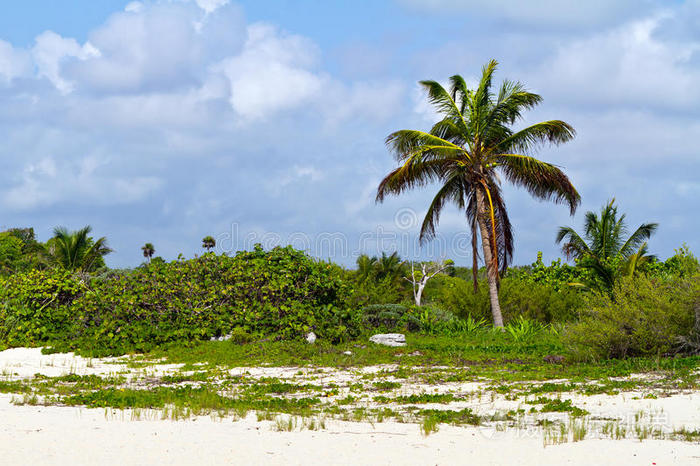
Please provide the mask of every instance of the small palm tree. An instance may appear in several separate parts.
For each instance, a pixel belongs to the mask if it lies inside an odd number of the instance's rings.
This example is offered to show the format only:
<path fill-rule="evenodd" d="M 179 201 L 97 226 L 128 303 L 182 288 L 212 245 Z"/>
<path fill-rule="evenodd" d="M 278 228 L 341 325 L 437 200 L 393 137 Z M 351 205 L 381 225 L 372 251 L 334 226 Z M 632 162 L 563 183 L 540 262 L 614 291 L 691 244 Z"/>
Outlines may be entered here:
<path fill-rule="evenodd" d="M 541 161 L 529 155 L 546 143 L 557 145 L 571 140 L 575 133 L 571 125 L 559 120 L 544 121 L 516 131 L 510 127 L 522 118 L 522 113 L 540 103 L 543 98 L 529 91 L 519 82 L 504 81 L 495 95 L 492 90 L 492 78 L 498 63 L 493 59 L 483 69 L 477 89 L 469 89 L 464 79 L 458 75 L 451 77 L 449 91 L 435 81 L 421 81 L 431 102 L 443 117 L 430 131 L 402 130 L 390 134 L 386 141 L 400 165 L 379 183 L 376 200 L 381 203 L 387 195 L 397 195 L 416 187 L 421 187 L 437 182 L 440 187 L 428 210 L 420 230 L 421 242 L 434 237 L 441 212 L 446 204 L 453 203 L 466 212 L 468 227 L 472 235 L 473 279 L 476 285 L 478 269 L 477 241 L 480 237 L 486 268 L 494 326 L 502 327 L 503 323 L 498 296 L 499 270 L 505 271 L 512 257 L 513 237 L 500 182 L 501 177 L 525 189 L 536 198 L 567 204 L 572 215 L 580 202 L 580 196 L 565 174 L 556 166 Z"/>
<path fill-rule="evenodd" d="M 146 243 L 142 248 L 143 256 L 148 259 L 150 263 L 151 259 L 155 252 L 155 249 L 152 243 Z"/>
<path fill-rule="evenodd" d="M 628 231 L 625 222 L 625 214 L 618 216 L 617 208 L 614 204 L 616 199 L 612 200 L 602 208 L 599 216 L 593 211 L 586 212 L 584 224 L 584 234 L 582 238 L 572 227 L 560 227 L 556 237 L 556 243 L 563 243 L 562 248 L 563 253 L 570 259 L 576 259 L 579 266 L 591 270 L 596 279 L 589 285 L 610 290 L 619 274 L 631 275 L 644 263 L 654 260 L 655 256 L 647 254 L 647 241 L 658 228 L 658 223 L 645 223 L 639 226 L 629 237 L 625 238 Z"/>
<path fill-rule="evenodd" d="M 47 247 L 48 256 L 52 264 L 64 269 L 75 272 L 91 272 L 105 265 L 102 257 L 114 251 L 108 247 L 106 238 L 102 237 L 96 240 L 90 237 L 91 228 L 89 225 L 79 230 L 70 232 L 64 227 L 56 227 L 54 230 L 54 236 L 49 241 Z"/>
<path fill-rule="evenodd" d="M 398 252 L 394 252 L 390 255 L 388 255 L 384 252 L 382 252 L 382 256 L 376 260 L 377 277 L 380 279 L 384 279 L 388 277 L 391 280 L 395 280 L 401 276 L 403 270 L 404 262 L 400 259 Z"/>
<path fill-rule="evenodd" d="M 206 249 L 208 253 L 212 248 L 216 247 L 216 242 L 214 238 L 211 236 L 205 236 L 202 240 L 202 247 Z"/>
<path fill-rule="evenodd" d="M 377 257 L 370 257 L 366 254 L 362 254 L 356 259 L 358 277 L 361 281 L 365 281 L 374 276 L 376 272 Z"/>

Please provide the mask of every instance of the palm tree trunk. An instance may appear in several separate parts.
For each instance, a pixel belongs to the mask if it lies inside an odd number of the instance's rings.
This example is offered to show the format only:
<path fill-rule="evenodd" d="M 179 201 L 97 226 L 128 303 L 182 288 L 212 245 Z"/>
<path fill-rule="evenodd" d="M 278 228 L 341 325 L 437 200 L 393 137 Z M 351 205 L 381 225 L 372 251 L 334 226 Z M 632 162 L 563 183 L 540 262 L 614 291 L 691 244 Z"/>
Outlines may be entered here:
<path fill-rule="evenodd" d="M 484 255 L 484 259 L 486 267 L 490 301 L 494 327 L 499 328 L 503 328 L 503 320 L 498 295 L 498 270 L 493 265 L 493 252 L 491 246 L 490 234 L 487 225 L 486 220 L 489 215 L 484 193 L 479 187 L 476 191 L 477 207 L 477 219 L 481 235 L 481 239 Z"/>

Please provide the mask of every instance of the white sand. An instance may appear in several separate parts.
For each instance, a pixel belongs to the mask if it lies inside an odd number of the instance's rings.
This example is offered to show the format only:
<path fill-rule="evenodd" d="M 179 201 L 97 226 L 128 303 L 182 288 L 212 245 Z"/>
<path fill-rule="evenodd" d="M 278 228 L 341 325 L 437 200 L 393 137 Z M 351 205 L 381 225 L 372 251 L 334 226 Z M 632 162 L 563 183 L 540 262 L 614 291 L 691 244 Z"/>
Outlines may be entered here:
<path fill-rule="evenodd" d="M 390 423 L 377 424 L 375 428 L 368 424 L 330 421 L 324 431 L 277 432 L 272 430 L 270 422 L 256 422 L 253 416 L 235 422 L 228 419 L 216 421 L 203 417 L 187 421 L 153 421 L 107 420 L 103 410 L 62 407 L 35 407 L 10 405 L 8 396 L 0 396 L 0 462 L 5 465 L 19 465 L 174 464 L 396 464 L 553 465 L 598 465 L 611 464 L 634 465 L 683 465 L 700 464 L 700 447 L 690 443 L 650 440 L 589 440 L 544 447 L 541 438 L 504 432 L 493 439 L 486 438 L 478 428 L 441 427 L 439 432 L 426 437 L 420 435 L 415 425 Z"/>
<path fill-rule="evenodd" d="M 665 440 L 602 440 L 591 434 L 583 441 L 544 446 L 542 432 L 525 423 L 522 427 L 498 431 L 493 426 L 471 427 L 440 426 L 440 431 L 427 437 L 422 436 L 417 425 L 391 422 L 372 424 L 326 420 L 326 429 L 317 431 L 276 432 L 272 421 L 257 422 L 254 413 L 241 420 L 201 417 L 184 421 L 160 420 L 158 412 L 141 413 L 141 420 L 132 420 L 132 412 L 72 407 L 16 406 L 11 403 L 12 395 L 0 395 L 0 465 L 108 464 L 360 464 L 581 465 L 623 464 L 628 465 L 700 465 L 700 445 L 685 442 Z M 698 429 L 700 425 L 700 397 L 696 391 L 655 400 L 644 399 L 633 393 L 589 396 L 573 395 L 574 404 L 585 408 L 595 416 L 632 416 L 640 410 L 661 414 L 666 425 Z M 118 359 L 85 359 L 70 354 L 42 355 L 38 349 L 17 348 L 0 353 L 0 371 L 4 380 L 30 377 L 37 373 L 54 376 L 72 373 L 105 375 L 129 372 L 128 368 Z M 523 401 L 509 401 L 497 397 L 493 400 L 460 401 L 478 412 L 517 408 Z M 236 368 L 232 372 L 288 378 L 298 375 L 299 368 Z M 327 382 L 352 380 L 351 371 L 306 369 L 301 371 Z M 443 391 L 445 387 L 404 385 L 401 389 L 413 392 Z M 161 374 L 177 370 L 177 365 L 148 367 L 147 372 Z M 462 392 L 477 388 L 479 384 L 448 385 Z"/>
<path fill-rule="evenodd" d="M 126 367 L 124 357 L 116 358 L 86 358 L 70 353 L 42 354 L 40 348 L 13 348 L 0 352 L 0 375 L 6 379 L 15 379 L 32 377 L 37 374 L 53 377 L 71 374 L 84 375 L 92 374 L 101 376 L 122 375 L 140 372 Z M 149 367 L 148 373 L 165 374 L 178 368 L 182 365 L 155 365 Z"/>

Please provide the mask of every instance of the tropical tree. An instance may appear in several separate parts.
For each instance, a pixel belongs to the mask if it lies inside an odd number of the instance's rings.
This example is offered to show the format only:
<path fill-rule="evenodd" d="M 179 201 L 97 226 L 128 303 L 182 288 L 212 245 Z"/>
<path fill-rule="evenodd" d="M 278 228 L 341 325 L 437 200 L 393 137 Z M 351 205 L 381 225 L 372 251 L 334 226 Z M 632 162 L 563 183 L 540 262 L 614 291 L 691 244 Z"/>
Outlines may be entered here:
<path fill-rule="evenodd" d="M 395 281 L 402 275 L 405 262 L 402 261 L 397 251 L 389 255 L 382 251 L 382 256 L 378 258 L 375 256 L 371 257 L 365 254 L 360 255 L 356 260 L 357 268 L 357 276 L 360 281 L 365 281 L 369 279 Z"/>
<path fill-rule="evenodd" d="M 104 256 L 112 252 L 112 249 L 108 247 L 106 238 L 102 237 L 96 240 L 89 236 L 91 229 L 89 225 L 79 230 L 70 232 L 64 227 L 56 227 L 54 230 L 54 236 L 47 242 L 47 253 L 52 264 L 58 267 L 75 272 L 92 272 L 104 266 Z"/>
<path fill-rule="evenodd" d="M 376 266 L 377 272 L 376 274 L 378 279 L 388 279 L 391 281 L 398 279 L 402 275 L 404 263 L 396 251 L 389 255 L 384 252 L 382 252 L 382 256 L 377 259 Z"/>
<path fill-rule="evenodd" d="M 420 231 L 420 240 L 425 241 L 434 237 L 441 212 L 445 204 L 452 203 L 465 211 L 472 238 L 473 278 L 475 285 L 478 268 L 477 241 L 480 239 L 486 268 L 494 326 L 502 327 L 503 323 L 498 296 L 499 271 L 504 272 L 511 261 L 513 250 L 513 236 L 500 183 L 501 178 L 526 189 L 535 198 L 568 204 L 572 215 L 580 202 L 580 196 L 566 175 L 557 167 L 534 158 L 531 153 L 546 143 L 557 145 L 572 140 L 576 131 L 568 124 L 560 120 L 545 121 L 517 130 L 511 129 L 512 125 L 522 119 L 523 112 L 536 106 L 543 98 L 530 92 L 520 82 L 504 81 L 495 95 L 492 89 L 492 78 L 498 63 L 493 59 L 483 69 L 477 89 L 469 89 L 464 79 L 458 75 L 451 77 L 449 91 L 436 81 L 421 81 L 430 101 L 443 117 L 428 132 L 413 130 L 400 130 L 389 135 L 386 142 L 400 164 L 379 183 L 376 200 L 381 203 L 388 195 L 397 195 L 413 188 L 439 182 L 440 187 L 428 209 Z"/>
<path fill-rule="evenodd" d="M 143 253 L 143 256 L 148 259 L 149 263 L 151 259 L 155 252 L 155 249 L 152 243 L 145 243 L 145 245 L 141 248 Z"/>
<path fill-rule="evenodd" d="M 591 271 L 594 276 L 589 285 L 598 288 L 611 289 L 617 277 L 621 275 L 632 275 L 643 264 L 655 260 L 655 256 L 648 254 L 647 241 L 658 228 L 658 223 L 645 223 L 641 225 L 629 236 L 625 238 L 628 233 L 624 213 L 618 217 L 618 210 L 614 198 L 600 209 L 600 217 L 594 211 L 588 211 L 585 216 L 583 238 L 572 227 L 560 227 L 556 237 L 556 243 L 562 243 L 562 252 L 570 259 L 576 259 L 578 265 Z"/>
<path fill-rule="evenodd" d="M 360 281 L 365 281 L 369 279 L 375 275 L 376 271 L 377 257 L 371 257 L 365 254 L 361 254 L 356 260 L 358 277 Z"/>
<path fill-rule="evenodd" d="M 0 233 L 0 273 L 11 273 L 34 269 L 44 269 L 49 265 L 47 259 L 45 246 L 36 240 L 33 228 L 12 228 Z"/>
<path fill-rule="evenodd" d="M 202 240 L 202 247 L 206 249 L 208 253 L 212 248 L 216 247 L 216 242 L 214 238 L 211 236 L 205 236 Z"/>

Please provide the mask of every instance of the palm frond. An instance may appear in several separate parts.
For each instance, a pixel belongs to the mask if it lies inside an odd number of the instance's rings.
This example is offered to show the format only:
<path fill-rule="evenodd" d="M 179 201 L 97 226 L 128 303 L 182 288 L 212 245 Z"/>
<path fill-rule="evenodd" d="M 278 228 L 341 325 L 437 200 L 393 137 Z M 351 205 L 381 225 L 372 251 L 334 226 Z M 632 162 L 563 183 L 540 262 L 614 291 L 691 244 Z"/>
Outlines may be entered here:
<path fill-rule="evenodd" d="M 626 258 L 630 256 L 634 250 L 640 247 L 640 245 L 646 245 L 646 241 L 654 234 L 658 227 L 658 223 L 645 223 L 640 226 L 627 240 L 619 249 L 619 253 L 621 256 Z"/>
<path fill-rule="evenodd" d="M 455 174 L 446 180 L 434 198 L 429 207 L 421 226 L 419 240 L 422 243 L 435 237 L 436 226 L 438 224 L 441 212 L 446 203 L 451 202 L 455 204 L 459 209 L 465 208 L 465 197 L 470 196 L 470 187 L 465 184 L 460 174 Z"/>
<path fill-rule="evenodd" d="M 642 243 L 634 254 L 629 255 L 623 267 L 627 275 L 630 276 L 634 275 L 637 270 L 644 264 L 653 261 L 657 260 L 657 256 L 648 254 L 648 248 L 646 241 Z"/>
<path fill-rule="evenodd" d="M 568 204 L 572 216 L 580 202 L 580 196 L 566 175 L 556 166 L 543 162 L 531 157 L 515 154 L 503 154 L 497 158 L 500 167 L 509 181 L 526 189 L 530 194 L 539 199 Z"/>
<path fill-rule="evenodd" d="M 467 129 L 465 121 L 458 105 L 453 97 L 442 85 L 435 81 L 429 80 L 421 81 L 419 82 L 426 90 L 428 94 L 428 100 L 436 109 L 440 113 L 452 120 L 459 126 L 462 132 L 466 132 Z"/>
<path fill-rule="evenodd" d="M 559 120 L 551 120 L 532 125 L 514 133 L 501 141 L 495 147 L 496 154 L 501 153 L 520 153 L 527 154 L 546 144 L 558 145 L 572 140 L 576 134 L 574 128 L 566 122 Z"/>
<path fill-rule="evenodd" d="M 478 87 L 474 94 L 473 99 L 474 110 L 484 118 L 486 114 L 481 114 L 481 112 L 488 109 L 492 95 L 490 90 L 491 88 L 493 75 L 497 68 L 498 64 L 497 60 L 491 59 L 482 69 L 482 76 Z"/>
<path fill-rule="evenodd" d="M 463 148 L 447 140 L 426 132 L 414 130 L 400 130 L 389 135 L 386 140 L 387 147 L 394 153 L 397 160 L 402 161 L 417 155 L 422 155 L 432 158 L 437 158 L 447 156 L 452 156 L 465 152 Z"/>
<path fill-rule="evenodd" d="M 543 100 L 540 95 L 527 91 L 522 83 L 505 80 L 502 84 L 496 101 L 488 116 L 489 125 L 494 124 L 512 124 L 521 118 L 523 111 L 531 109 L 538 105 Z"/>
<path fill-rule="evenodd" d="M 430 134 L 450 142 L 455 145 L 462 147 L 467 146 L 471 148 L 471 143 L 470 138 L 471 134 L 469 131 L 465 132 L 455 121 L 454 119 L 448 118 L 444 118 L 436 123 L 430 130 Z"/>
<path fill-rule="evenodd" d="M 382 203 L 387 195 L 397 195 L 414 188 L 424 186 L 432 182 L 439 180 L 446 170 L 446 163 L 442 161 L 430 161 L 426 162 L 416 159 L 409 159 L 406 163 L 390 172 L 380 183 L 377 190 L 376 198 L 376 202 Z"/>
<path fill-rule="evenodd" d="M 471 99 L 472 92 L 468 88 L 466 82 L 462 76 L 458 75 L 454 75 L 450 78 L 451 88 L 450 90 L 452 98 L 459 107 L 459 113 L 463 116 Z"/>
<path fill-rule="evenodd" d="M 567 241 L 562 245 L 562 251 L 568 259 L 575 258 L 580 258 L 588 254 L 593 254 L 583 238 L 580 237 L 576 231 L 569 227 L 561 227 L 557 233 L 555 241 L 558 244 L 563 241 Z"/>

